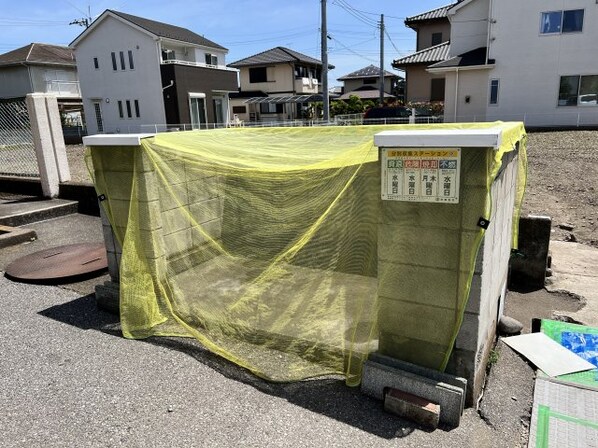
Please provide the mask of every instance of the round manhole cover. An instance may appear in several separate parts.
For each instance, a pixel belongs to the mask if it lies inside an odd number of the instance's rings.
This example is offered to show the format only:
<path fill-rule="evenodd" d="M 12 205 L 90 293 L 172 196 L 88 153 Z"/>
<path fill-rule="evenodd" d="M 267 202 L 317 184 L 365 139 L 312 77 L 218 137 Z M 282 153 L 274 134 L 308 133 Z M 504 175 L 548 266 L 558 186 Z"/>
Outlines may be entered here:
<path fill-rule="evenodd" d="M 107 258 L 104 243 L 81 243 L 56 247 L 36 252 L 20 258 L 11 263 L 6 269 L 5 276 L 11 279 L 24 282 L 35 283 L 62 283 L 92 277 L 101 273 L 107 269 Z"/>

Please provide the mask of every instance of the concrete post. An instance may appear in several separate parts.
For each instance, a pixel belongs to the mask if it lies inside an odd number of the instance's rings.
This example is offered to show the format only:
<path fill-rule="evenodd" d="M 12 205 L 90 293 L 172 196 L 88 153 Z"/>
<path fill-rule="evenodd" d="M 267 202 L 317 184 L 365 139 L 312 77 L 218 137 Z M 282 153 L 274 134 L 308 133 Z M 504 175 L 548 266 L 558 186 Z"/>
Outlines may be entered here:
<path fill-rule="evenodd" d="M 38 93 L 27 94 L 26 102 L 30 119 L 32 132 L 42 187 L 43 195 L 47 197 L 57 197 L 59 192 L 59 182 L 70 180 L 70 176 L 60 121 L 56 98 L 50 95 Z"/>
<path fill-rule="evenodd" d="M 60 183 L 70 181 L 71 177 L 66 152 L 66 150 L 58 106 L 57 97 L 53 95 L 46 95 L 46 109 L 48 116 L 53 145 L 53 149 Z"/>

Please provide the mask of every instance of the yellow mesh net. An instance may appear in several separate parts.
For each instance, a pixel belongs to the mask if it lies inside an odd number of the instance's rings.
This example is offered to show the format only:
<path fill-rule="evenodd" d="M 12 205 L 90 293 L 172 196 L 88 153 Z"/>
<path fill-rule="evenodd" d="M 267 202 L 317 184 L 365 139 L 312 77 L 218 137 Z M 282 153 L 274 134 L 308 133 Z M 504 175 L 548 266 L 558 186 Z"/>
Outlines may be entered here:
<path fill-rule="evenodd" d="M 460 325 L 483 229 L 475 228 L 472 238 L 451 238 L 421 252 L 412 241 L 434 236 L 434 229 L 418 228 L 427 215 L 449 226 L 466 215 L 477 221 L 479 216 L 490 216 L 490 187 L 501 166 L 504 154 L 518 148 L 520 165 L 525 161 L 524 131 L 521 124 L 434 125 L 235 129 L 160 134 L 143 140 L 140 147 L 91 147 L 87 157 L 98 193 L 108 198 L 102 204 L 123 250 L 120 268 L 120 306 L 122 330 L 125 337 L 174 336 L 194 337 L 210 350 L 272 381 L 290 381 L 328 374 L 344 374 L 349 385 L 360 384 L 362 363 L 374 349 L 395 355 L 395 349 L 422 352 L 422 346 L 407 346 L 392 328 L 418 327 L 425 318 L 433 349 L 419 355 L 417 362 L 444 370 Z M 500 150 L 463 149 L 463 172 L 475 172 L 479 182 L 462 182 L 461 204 L 416 204 L 381 201 L 378 150 L 373 144 L 373 134 L 390 129 L 464 128 L 502 126 L 504 140 Z M 388 288 L 399 288 L 407 294 L 417 294 L 417 282 L 427 275 L 426 268 L 416 272 L 412 264 L 386 263 L 389 252 L 407 257 L 460 263 L 455 275 L 428 279 L 449 296 L 450 311 L 425 316 L 413 305 L 401 305 L 399 314 L 383 309 L 380 299 Z M 518 204 L 525 184 L 525 169 L 520 169 Z"/>

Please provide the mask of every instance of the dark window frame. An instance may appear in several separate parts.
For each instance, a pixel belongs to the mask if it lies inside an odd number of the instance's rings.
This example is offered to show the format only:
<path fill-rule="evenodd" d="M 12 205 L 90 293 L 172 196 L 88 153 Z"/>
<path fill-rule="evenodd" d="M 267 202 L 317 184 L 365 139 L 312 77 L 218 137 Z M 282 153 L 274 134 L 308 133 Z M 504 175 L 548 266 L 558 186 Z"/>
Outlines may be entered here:
<path fill-rule="evenodd" d="M 130 120 L 132 117 L 131 100 L 126 100 L 126 101 L 127 116 Z"/>
<path fill-rule="evenodd" d="M 267 67 L 250 67 L 249 70 L 249 82 L 252 83 L 257 83 L 268 82 L 267 71 Z"/>
<path fill-rule="evenodd" d="M 494 106 L 498 105 L 499 101 L 500 84 L 500 80 L 496 78 L 497 79 L 491 79 L 490 82 L 489 103 L 489 105 Z"/>
<path fill-rule="evenodd" d="M 97 57 L 94 57 L 93 60 L 94 67 L 97 71 L 99 68 L 99 62 Z"/>
<path fill-rule="evenodd" d="M 136 118 L 140 118 L 140 113 L 139 100 L 137 99 L 134 100 L 134 104 L 135 114 Z"/>
<path fill-rule="evenodd" d="M 247 112 L 247 106 L 232 106 L 232 110 L 233 114 L 246 114 Z"/>
<path fill-rule="evenodd" d="M 124 51 L 120 51 L 119 54 L 120 62 L 120 66 L 122 71 L 126 70 L 126 66 L 125 62 Z"/>
<path fill-rule="evenodd" d="M 112 61 L 113 71 L 117 71 L 118 69 L 116 57 L 116 53 L 115 52 L 111 52 L 111 57 Z"/>
<path fill-rule="evenodd" d="M 128 52 L 129 66 L 130 70 L 134 70 L 134 63 L 133 52 L 132 50 L 128 50 Z"/>
<path fill-rule="evenodd" d="M 124 119 L 124 113 L 122 100 L 118 100 L 117 102 L 119 114 L 119 118 Z"/>
<path fill-rule="evenodd" d="M 438 45 L 442 43 L 442 32 L 436 32 L 431 34 L 431 46 L 433 46 Z"/>
<path fill-rule="evenodd" d="M 583 32 L 585 17 L 585 9 L 580 8 L 578 9 L 560 10 L 542 11 L 540 14 L 540 35 L 555 35 L 575 33 L 579 33 Z M 578 28 L 571 28 L 572 24 L 571 20 L 575 21 L 575 15 L 581 13 L 581 20 Z M 550 24 L 550 15 L 555 15 L 558 14 L 559 23 L 555 26 Z"/>

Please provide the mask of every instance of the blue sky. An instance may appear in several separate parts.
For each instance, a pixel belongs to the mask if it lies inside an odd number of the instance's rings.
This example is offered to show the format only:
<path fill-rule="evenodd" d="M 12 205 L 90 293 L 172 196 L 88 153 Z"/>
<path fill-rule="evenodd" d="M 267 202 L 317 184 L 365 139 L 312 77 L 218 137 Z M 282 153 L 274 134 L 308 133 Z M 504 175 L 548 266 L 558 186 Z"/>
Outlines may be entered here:
<path fill-rule="evenodd" d="M 287 1 L 281 0 L 198 0 L 102 0 L 98 1 L 68 0 L 0 0 L 0 54 L 33 42 L 40 42 L 67 45 L 82 31 L 81 27 L 68 23 L 86 16 L 89 7 L 94 18 L 106 9 L 113 9 L 187 28 L 230 49 L 226 61 L 229 63 L 276 46 L 284 46 L 320 59 L 320 0 Z M 389 63 L 398 57 L 414 51 L 416 33 L 403 25 L 403 18 L 445 5 L 451 1 L 431 0 L 327 0 L 329 40 L 329 62 L 337 67 L 330 73 L 330 86 L 341 84 L 335 79 L 370 64 L 379 65 L 379 32 L 376 25 L 381 14 L 385 14 L 385 23 L 388 34 L 385 39 L 385 69 L 393 71 Z"/>

